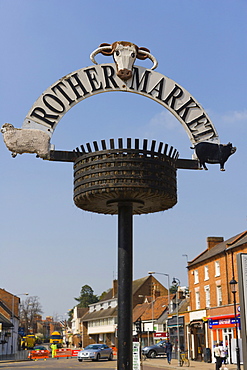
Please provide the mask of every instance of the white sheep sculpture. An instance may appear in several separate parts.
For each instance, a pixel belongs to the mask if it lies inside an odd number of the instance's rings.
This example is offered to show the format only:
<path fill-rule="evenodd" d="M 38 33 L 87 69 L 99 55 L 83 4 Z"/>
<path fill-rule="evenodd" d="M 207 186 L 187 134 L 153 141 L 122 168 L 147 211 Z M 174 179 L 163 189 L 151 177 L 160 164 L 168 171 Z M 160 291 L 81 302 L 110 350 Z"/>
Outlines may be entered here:
<path fill-rule="evenodd" d="M 41 130 L 35 129 L 23 129 L 15 128 L 11 123 L 6 123 L 2 125 L 1 131 L 3 135 L 3 139 L 8 149 L 12 152 L 12 156 L 16 157 L 17 154 L 28 153 L 36 153 L 39 157 L 43 158 L 47 158 L 49 153 L 50 145 L 50 136 L 45 132 Z"/>

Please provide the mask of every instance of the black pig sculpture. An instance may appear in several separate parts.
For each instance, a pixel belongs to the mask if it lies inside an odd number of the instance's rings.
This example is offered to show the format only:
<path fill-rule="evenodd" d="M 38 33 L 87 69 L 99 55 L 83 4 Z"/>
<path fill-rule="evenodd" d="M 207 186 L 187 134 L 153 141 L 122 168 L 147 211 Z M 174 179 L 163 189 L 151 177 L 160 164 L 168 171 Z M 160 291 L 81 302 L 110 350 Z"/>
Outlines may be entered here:
<path fill-rule="evenodd" d="M 196 155 L 199 159 L 200 167 L 202 167 L 206 170 L 209 170 L 208 169 L 205 164 L 206 163 L 212 164 L 219 163 L 220 165 L 220 169 L 221 171 L 225 171 L 224 166 L 225 162 L 228 160 L 229 156 L 235 153 L 237 148 L 232 146 L 232 143 L 224 144 L 216 144 L 208 142 L 201 142 L 197 144 L 194 147 Z"/>

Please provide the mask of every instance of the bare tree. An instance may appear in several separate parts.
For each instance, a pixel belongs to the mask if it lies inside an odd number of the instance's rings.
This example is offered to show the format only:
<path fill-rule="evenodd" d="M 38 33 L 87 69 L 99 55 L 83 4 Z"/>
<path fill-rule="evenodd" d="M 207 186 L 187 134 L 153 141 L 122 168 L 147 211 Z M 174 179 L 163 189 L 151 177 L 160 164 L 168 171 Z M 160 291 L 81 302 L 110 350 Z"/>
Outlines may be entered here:
<path fill-rule="evenodd" d="M 53 313 L 53 319 L 54 331 L 59 331 L 60 333 L 62 329 L 62 325 L 61 323 L 62 319 L 62 315 L 58 315 L 58 313 Z"/>
<path fill-rule="evenodd" d="M 26 300 L 21 301 L 20 310 L 20 320 L 21 326 L 25 328 L 25 333 L 28 334 L 31 330 L 31 332 L 35 332 L 35 326 L 36 320 L 38 315 L 42 314 L 42 307 L 39 301 L 39 297 L 35 296 L 31 296 L 24 299 Z"/>

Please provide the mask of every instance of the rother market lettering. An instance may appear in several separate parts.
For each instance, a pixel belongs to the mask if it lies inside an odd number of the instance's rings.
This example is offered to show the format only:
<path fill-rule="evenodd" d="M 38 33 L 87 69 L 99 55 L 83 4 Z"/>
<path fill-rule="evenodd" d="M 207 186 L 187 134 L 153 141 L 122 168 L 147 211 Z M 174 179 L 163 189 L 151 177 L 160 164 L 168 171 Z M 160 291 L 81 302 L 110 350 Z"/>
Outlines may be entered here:
<path fill-rule="evenodd" d="M 115 64 L 101 64 L 76 71 L 62 78 L 46 90 L 36 101 L 24 121 L 22 128 L 35 128 L 42 129 L 52 135 L 53 131 L 60 120 L 70 108 L 84 99 L 99 93 L 110 91 L 122 91 L 136 93 L 140 94 L 152 99 L 162 105 L 167 109 L 178 119 L 185 129 L 190 139 L 193 144 L 204 140 L 218 141 L 218 135 L 212 123 L 206 113 L 198 102 L 183 88 L 175 82 L 167 77 L 157 72 L 137 66 L 133 66 L 133 74 L 131 79 L 125 82 L 120 79 L 116 74 Z"/>

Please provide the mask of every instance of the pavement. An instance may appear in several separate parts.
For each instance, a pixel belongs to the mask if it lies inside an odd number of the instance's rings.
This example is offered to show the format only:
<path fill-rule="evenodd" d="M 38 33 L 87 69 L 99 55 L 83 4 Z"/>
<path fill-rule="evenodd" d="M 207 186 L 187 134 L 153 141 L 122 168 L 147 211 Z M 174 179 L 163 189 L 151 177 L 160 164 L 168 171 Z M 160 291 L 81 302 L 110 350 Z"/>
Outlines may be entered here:
<path fill-rule="evenodd" d="M 179 369 L 181 370 L 181 368 L 178 364 L 178 360 L 174 359 L 172 359 L 170 366 L 167 362 L 166 358 L 159 357 L 161 358 L 150 359 L 146 359 L 143 363 L 143 370 L 145 370 L 146 366 L 150 367 L 163 368 L 164 370 L 171 369 Z M 190 368 L 194 370 L 215 370 L 215 363 L 208 363 L 196 361 L 190 361 Z M 237 370 L 237 365 L 235 364 L 228 364 L 224 366 L 226 366 L 227 370 Z M 187 364 L 186 366 L 184 363 L 183 368 L 187 368 Z M 244 370 L 242 364 L 241 366 L 241 370 Z M 223 366 L 222 370 L 225 370 Z"/>

